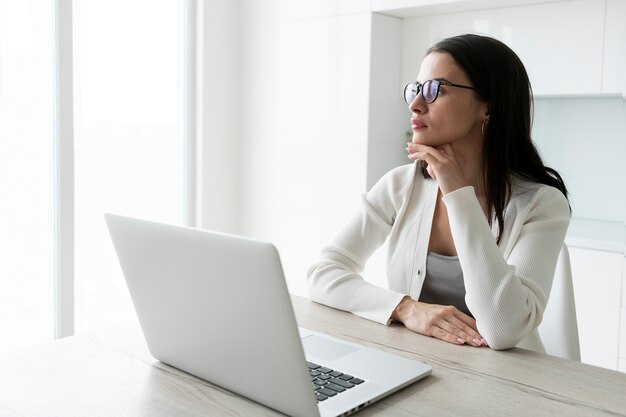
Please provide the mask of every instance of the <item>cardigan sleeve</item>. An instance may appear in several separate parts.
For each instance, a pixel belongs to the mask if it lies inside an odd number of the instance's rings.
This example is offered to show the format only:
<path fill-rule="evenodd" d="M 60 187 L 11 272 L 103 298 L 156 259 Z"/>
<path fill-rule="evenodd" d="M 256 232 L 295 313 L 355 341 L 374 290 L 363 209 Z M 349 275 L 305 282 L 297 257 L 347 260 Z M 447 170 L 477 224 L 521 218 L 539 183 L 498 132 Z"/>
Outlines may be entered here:
<path fill-rule="evenodd" d="M 347 222 L 328 246 L 324 247 L 318 261 L 309 268 L 307 275 L 310 297 L 313 301 L 353 313 L 364 318 L 389 325 L 392 312 L 405 295 L 401 293 L 374 285 L 364 280 L 361 274 L 368 259 L 384 242 L 390 232 L 400 205 L 408 169 L 401 167 L 388 172 L 368 193 L 362 195 L 360 210 Z"/>
<path fill-rule="evenodd" d="M 506 231 L 510 240 L 505 245 L 505 249 L 499 248 L 472 187 L 465 187 L 448 194 L 443 198 L 449 213 L 451 231 L 463 271 L 466 291 L 466 303 L 476 319 L 478 330 L 493 349 L 507 349 L 515 346 L 540 324 L 548 300 L 559 252 L 563 244 L 569 222 L 569 206 L 566 198 L 559 190 L 548 186 L 542 186 L 535 191 L 529 203 L 516 212 L 511 229 Z"/>

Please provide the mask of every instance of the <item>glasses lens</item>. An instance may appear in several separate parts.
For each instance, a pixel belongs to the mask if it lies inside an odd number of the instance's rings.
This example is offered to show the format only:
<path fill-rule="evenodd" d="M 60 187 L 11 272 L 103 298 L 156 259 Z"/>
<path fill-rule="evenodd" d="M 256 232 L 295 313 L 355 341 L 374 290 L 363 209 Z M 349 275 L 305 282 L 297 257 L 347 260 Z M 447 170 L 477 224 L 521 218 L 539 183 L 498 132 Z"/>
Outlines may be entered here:
<path fill-rule="evenodd" d="M 429 80 L 424 83 L 423 88 L 422 94 L 424 99 L 426 103 L 432 103 L 437 97 L 440 83 L 436 80 Z"/>
<path fill-rule="evenodd" d="M 404 93 L 404 98 L 407 104 L 411 104 L 417 95 L 419 91 L 418 86 L 416 83 L 410 83 L 405 86 Z"/>

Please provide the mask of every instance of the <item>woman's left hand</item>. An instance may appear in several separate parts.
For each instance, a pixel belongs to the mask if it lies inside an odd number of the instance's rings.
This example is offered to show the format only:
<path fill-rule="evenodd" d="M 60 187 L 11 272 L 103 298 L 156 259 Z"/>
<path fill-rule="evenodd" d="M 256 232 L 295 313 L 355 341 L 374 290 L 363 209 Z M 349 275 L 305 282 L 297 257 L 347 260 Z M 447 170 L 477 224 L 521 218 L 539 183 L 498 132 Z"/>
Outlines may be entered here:
<path fill-rule="evenodd" d="M 445 144 L 436 148 L 429 146 L 410 142 L 407 145 L 408 158 L 412 160 L 422 160 L 428 163 L 427 170 L 431 177 L 436 180 L 442 193 L 446 194 L 466 186 L 470 185 L 466 180 L 455 156 L 453 148 L 450 144 Z"/>

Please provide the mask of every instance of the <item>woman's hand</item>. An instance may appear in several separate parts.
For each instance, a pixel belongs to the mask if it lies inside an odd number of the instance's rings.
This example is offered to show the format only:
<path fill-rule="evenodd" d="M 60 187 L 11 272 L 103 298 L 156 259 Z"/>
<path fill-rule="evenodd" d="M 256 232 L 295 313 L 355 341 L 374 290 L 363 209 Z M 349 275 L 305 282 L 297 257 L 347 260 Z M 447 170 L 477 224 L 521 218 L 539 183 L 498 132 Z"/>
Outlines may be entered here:
<path fill-rule="evenodd" d="M 408 158 L 412 160 L 422 160 L 428 163 L 427 170 L 431 177 L 436 180 L 441 190 L 444 195 L 463 187 L 470 185 L 466 180 L 455 156 L 453 148 L 450 144 L 445 144 L 436 148 L 429 146 L 410 142 L 407 145 Z"/>
<path fill-rule="evenodd" d="M 404 324 L 408 329 L 421 334 L 434 337 L 458 345 L 468 344 L 475 347 L 488 346 L 484 338 L 478 333 L 475 320 L 471 317 L 460 311 L 453 306 L 446 306 L 423 303 L 413 300 L 409 296 L 405 296 L 393 312 L 391 318 Z"/>

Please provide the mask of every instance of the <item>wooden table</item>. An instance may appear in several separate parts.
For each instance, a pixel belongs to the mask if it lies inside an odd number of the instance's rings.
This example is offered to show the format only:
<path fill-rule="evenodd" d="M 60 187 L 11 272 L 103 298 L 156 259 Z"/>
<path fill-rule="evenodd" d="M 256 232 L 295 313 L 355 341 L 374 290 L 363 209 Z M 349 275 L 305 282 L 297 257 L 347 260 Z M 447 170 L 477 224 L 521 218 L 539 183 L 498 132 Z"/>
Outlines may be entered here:
<path fill-rule="evenodd" d="M 567 416 L 626 415 L 626 374 L 519 349 L 503 351 L 454 345 L 412 333 L 398 324 L 387 327 L 313 303 L 303 298 L 292 297 L 299 325 L 338 337 L 427 362 L 433 367 L 432 375 L 362 410 L 358 415 L 407 416 L 423 415 L 428 416 L 530 416 L 551 415 Z M 0 416 L 150 416 L 274 416 L 278 413 L 157 361 L 149 355 L 139 329 L 133 327 L 70 337 L 43 346 L 6 353 L 0 356 Z"/>

